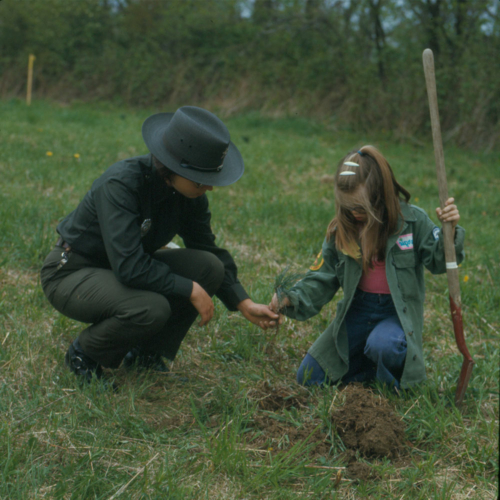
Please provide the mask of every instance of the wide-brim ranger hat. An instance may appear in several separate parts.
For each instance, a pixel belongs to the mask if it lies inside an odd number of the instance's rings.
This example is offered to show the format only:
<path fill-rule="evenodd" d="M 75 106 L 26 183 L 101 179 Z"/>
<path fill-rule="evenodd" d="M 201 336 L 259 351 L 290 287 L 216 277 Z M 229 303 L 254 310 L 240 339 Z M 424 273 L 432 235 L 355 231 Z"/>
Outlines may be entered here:
<path fill-rule="evenodd" d="M 147 118 L 143 124 L 142 129 L 143 138 L 150 152 L 163 164 L 173 172 L 194 182 L 212 186 L 224 186 L 234 183 L 244 174 L 244 163 L 238 148 L 231 142 L 229 131 L 222 121 L 214 114 L 204 109 L 192 106 L 183 106 L 174 113 L 158 113 Z"/>

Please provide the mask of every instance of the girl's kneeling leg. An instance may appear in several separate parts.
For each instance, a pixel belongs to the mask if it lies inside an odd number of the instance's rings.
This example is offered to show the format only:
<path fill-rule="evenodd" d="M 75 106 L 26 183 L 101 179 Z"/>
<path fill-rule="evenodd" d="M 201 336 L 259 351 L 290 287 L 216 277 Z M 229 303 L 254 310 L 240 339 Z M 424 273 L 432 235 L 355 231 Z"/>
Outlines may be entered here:
<path fill-rule="evenodd" d="M 407 350 L 407 344 L 405 334 L 397 317 L 390 317 L 380 322 L 373 330 L 368 337 L 364 351 L 365 355 L 376 364 L 376 378 L 381 382 L 399 389 L 399 383 L 403 370 L 405 362 Z"/>
<path fill-rule="evenodd" d="M 307 353 L 302 362 L 297 372 L 297 382 L 302 385 L 306 386 L 319 385 L 324 385 L 322 384 L 330 385 L 331 383 L 325 372 L 321 367 L 317 361 L 308 353 Z"/>

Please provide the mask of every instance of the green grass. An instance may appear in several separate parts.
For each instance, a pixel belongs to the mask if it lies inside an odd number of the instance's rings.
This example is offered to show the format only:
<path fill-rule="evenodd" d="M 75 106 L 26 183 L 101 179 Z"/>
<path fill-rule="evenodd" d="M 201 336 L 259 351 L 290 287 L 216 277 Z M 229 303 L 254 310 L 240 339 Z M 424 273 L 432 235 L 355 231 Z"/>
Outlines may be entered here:
<path fill-rule="evenodd" d="M 38 275 L 43 259 L 56 241 L 56 223 L 76 206 L 94 179 L 115 160 L 147 152 L 140 135 L 141 122 L 155 110 L 139 111 L 76 104 L 69 106 L 37 101 L 28 109 L 22 101 L 0 101 L 0 187 L 0 321 L 0 499 L 46 498 L 313 499 L 494 499 L 497 495 L 498 451 L 499 305 L 499 152 L 479 154 L 452 148 L 445 148 L 450 193 L 456 197 L 467 233 L 467 258 L 460 270 L 467 342 L 476 363 L 461 412 L 452 403 L 462 359 L 455 347 L 444 277 L 427 275 L 426 322 L 424 336 L 428 382 L 403 398 L 382 391 L 408 428 L 405 460 L 367 460 L 380 478 L 356 483 L 345 475 L 344 446 L 328 417 L 335 389 L 308 391 L 294 384 L 295 372 L 307 348 L 334 316 L 335 304 L 329 304 L 318 316 L 304 323 L 287 321 L 278 334 L 264 333 L 216 301 L 216 316 L 206 328 L 193 327 L 172 369 L 190 377 L 187 384 L 157 375 L 127 374 L 120 369 L 114 372 L 121 389 L 113 395 L 93 386 L 81 391 L 63 364 L 63 354 L 82 326 L 56 313 L 42 294 Z M 270 302 L 275 276 L 288 265 L 301 272 L 314 262 L 333 211 L 332 184 L 327 181 L 340 157 L 348 150 L 366 143 L 376 144 L 388 158 L 400 182 L 410 190 L 416 203 L 428 211 L 433 219 L 437 196 L 432 145 L 401 144 L 384 135 L 359 136 L 332 125 L 297 118 L 271 119 L 254 113 L 228 119 L 230 131 L 246 162 L 246 175 L 236 184 L 209 194 L 218 242 L 232 251 L 240 268 L 240 277 L 255 301 Z M 340 483 L 334 487 L 337 471 L 343 472 Z"/>

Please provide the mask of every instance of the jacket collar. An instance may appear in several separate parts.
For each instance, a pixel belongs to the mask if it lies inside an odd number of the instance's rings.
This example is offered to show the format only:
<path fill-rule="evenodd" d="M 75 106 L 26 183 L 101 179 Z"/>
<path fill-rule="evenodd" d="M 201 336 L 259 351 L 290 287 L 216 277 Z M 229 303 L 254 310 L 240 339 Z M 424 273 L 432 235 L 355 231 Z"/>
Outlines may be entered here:
<path fill-rule="evenodd" d="M 401 212 L 403 217 L 401 219 L 401 215 L 398 216 L 398 231 L 388 239 L 390 242 L 392 237 L 396 237 L 402 234 L 408 226 L 407 222 L 415 222 L 416 218 L 411 206 L 404 202 L 401 202 L 400 209 L 401 207 Z"/>
<path fill-rule="evenodd" d="M 403 217 L 404 220 L 408 222 L 415 222 L 416 218 L 414 213 L 410 205 L 405 202 L 401 202 L 400 206 Z"/>

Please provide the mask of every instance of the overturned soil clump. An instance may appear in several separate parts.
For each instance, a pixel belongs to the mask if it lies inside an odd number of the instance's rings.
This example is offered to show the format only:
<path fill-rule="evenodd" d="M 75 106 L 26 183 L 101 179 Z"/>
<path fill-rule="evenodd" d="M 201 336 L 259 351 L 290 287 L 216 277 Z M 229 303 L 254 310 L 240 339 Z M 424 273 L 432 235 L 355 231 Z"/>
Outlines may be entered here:
<path fill-rule="evenodd" d="M 375 396 L 371 391 L 366 389 L 361 384 L 349 384 L 339 395 L 339 406 L 333 409 L 331 417 L 336 429 L 347 449 L 357 450 L 366 457 L 396 457 L 403 448 L 405 440 L 405 427 L 402 421 L 395 413 L 387 401 L 379 396 Z"/>

